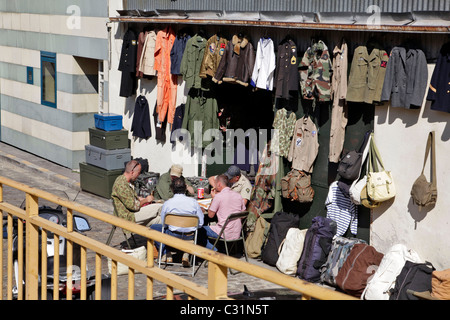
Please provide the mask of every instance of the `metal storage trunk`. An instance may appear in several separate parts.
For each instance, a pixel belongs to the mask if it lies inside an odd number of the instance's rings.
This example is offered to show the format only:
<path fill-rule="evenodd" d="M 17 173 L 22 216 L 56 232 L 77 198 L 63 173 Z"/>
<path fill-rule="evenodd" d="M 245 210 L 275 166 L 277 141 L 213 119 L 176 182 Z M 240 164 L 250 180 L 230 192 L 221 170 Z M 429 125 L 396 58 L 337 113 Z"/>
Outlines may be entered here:
<path fill-rule="evenodd" d="M 103 114 L 96 114 L 94 115 L 95 121 L 95 127 L 102 130 L 109 131 L 120 130 L 123 128 L 122 121 L 122 116 L 117 114 L 111 113 L 105 113 Z"/>
<path fill-rule="evenodd" d="M 100 148 L 109 150 L 116 149 L 120 149 L 129 148 L 130 143 L 128 137 L 128 130 L 123 129 L 115 131 L 105 131 L 100 129 L 94 128 L 89 128 L 89 133 L 90 145 L 92 145 Z"/>
<path fill-rule="evenodd" d="M 115 181 L 117 177 L 123 173 L 123 169 L 111 170 L 107 170 L 85 163 L 80 163 L 80 186 L 83 191 L 87 191 L 102 197 L 109 199 L 111 198 L 112 188 Z"/>
<path fill-rule="evenodd" d="M 109 150 L 90 145 L 85 146 L 86 159 L 86 163 L 108 170 L 124 169 L 126 163 L 131 160 L 131 149 L 127 148 L 123 149 L 117 149 Z"/>

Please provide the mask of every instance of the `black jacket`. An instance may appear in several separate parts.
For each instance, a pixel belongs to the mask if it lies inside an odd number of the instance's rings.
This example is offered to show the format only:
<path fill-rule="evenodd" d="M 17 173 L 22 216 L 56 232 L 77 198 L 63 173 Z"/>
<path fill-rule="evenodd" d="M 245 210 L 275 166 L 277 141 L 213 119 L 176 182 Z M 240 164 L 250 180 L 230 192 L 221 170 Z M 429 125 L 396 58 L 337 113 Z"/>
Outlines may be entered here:
<path fill-rule="evenodd" d="M 134 136 L 145 139 L 148 139 L 151 135 L 150 117 L 149 106 L 147 99 L 144 96 L 140 95 L 136 100 L 134 114 L 132 123 L 131 130 Z"/>
<path fill-rule="evenodd" d="M 407 50 L 402 47 L 394 47 L 391 52 L 389 60 L 387 64 L 386 72 L 382 92 L 381 101 L 387 101 L 391 100 L 391 107 L 420 108 L 423 102 L 426 90 L 428 78 L 428 73 L 426 57 L 422 50 L 416 49 L 411 49 Z"/>
<path fill-rule="evenodd" d="M 299 76 L 298 65 L 299 65 L 297 53 L 297 47 L 295 43 L 290 39 L 286 37 L 278 46 L 277 61 L 276 65 L 275 74 L 274 85 L 276 89 L 275 93 L 277 98 L 290 99 L 292 96 L 291 91 L 298 91 L 299 85 Z"/>
<path fill-rule="evenodd" d="M 131 96 L 135 93 L 136 87 L 136 68 L 138 40 L 136 33 L 132 30 L 128 29 L 123 38 L 123 42 L 122 47 L 118 70 L 122 72 L 120 92 L 119 95 L 123 97 L 127 97 Z"/>
<path fill-rule="evenodd" d="M 450 112 L 450 41 L 442 46 L 431 80 L 427 97 L 427 101 L 428 100 L 432 101 L 431 108 L 433 110 L 441 111 Z"/>

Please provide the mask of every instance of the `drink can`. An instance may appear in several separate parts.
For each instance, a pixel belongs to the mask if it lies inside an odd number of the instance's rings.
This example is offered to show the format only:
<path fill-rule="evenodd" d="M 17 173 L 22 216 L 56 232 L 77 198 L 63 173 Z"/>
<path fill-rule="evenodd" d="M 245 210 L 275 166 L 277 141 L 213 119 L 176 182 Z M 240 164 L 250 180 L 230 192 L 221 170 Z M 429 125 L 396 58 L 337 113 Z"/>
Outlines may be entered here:
<path fill-rule="evenodd" d="M 204 197 L 204 189 L 205 188 L 201 187 L 199 188 L 198 189 L 198 199 L 203 199 Z"/>

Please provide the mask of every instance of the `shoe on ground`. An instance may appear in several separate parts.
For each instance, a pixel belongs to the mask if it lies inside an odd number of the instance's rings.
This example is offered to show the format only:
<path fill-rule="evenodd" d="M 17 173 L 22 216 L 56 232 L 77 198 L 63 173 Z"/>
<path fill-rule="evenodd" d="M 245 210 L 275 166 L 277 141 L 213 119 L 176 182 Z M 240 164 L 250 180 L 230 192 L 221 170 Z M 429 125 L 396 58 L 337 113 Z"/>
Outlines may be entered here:
<path fill-rule="evenodd" d="M 189 259 L 189 255 L 188 253 L 184 253 L 182 257 L 182 266 L 185 267 L 190 267 L 191 265 Z"/>
<path fill-rule="evenodd" d="M 161 262 L 170 263 L 174 262 L 173 261 L 171 253 L 166 253 L 168 254 L 164 254 L 161 259 Z"/>

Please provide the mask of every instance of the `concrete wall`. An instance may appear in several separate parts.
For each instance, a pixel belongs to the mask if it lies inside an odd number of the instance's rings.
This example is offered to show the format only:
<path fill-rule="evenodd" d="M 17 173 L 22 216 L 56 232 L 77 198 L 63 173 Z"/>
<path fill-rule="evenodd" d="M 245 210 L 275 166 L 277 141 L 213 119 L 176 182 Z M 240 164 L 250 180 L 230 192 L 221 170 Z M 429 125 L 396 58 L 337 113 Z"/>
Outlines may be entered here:
<path fill-rule="evenodd" d="M 69 1 L 20 1 L 4 1 L 0 3 L 0 96 L 1 140 L 12 145 L 48 159 L 67 167 L 77 169 L 80 161 L 84 161 L 85 157 L 84 147 L 89 141 L 88 128 L 94 125 L 93 113 L 98 112 L 99 101 L 98 94 L 98 60 L 108 60 L 107 0 L 91 2 L 83 0 Z M 41 50 L 56 53 L 57 102 L 55 108 L 41 105 Z M 27 67 L 33 68 L 34 84 L 27 84 Z"/>
<path fill-rule="evenodd" d="M 386 202 L 372 211 L 371 236 L 371 244 L 381 252 L 386 252 L 392 244 L 402 243 L 418 252 L 420 257 L 433 263 L 438 270 L 450 267 L 450 249 L 448 245 L 448 233 L 450 222 L 450 216 L 447 211 L 450 206 L 450 190 L 447 186 L 450 174 L 450 167 L 448 163 L 448 156 L 450 152 L 450 114 L 430 109 L 430 102 L 424 101 L 421 110 L 409 110 L 402 108 L 394 108 L 387 105 L 376 107 L 374 128 L 375 140 L 381 154 L 386 170 L 390 170 L 394 176 L 397 193 L 395 199 Z M 428 134 L 428 132 L 435 130 L 438 201 L 434 207 L 424 208 L 419 212 L 418 207 L 412 203 L 410 192 L 413 184 L 417 177 L 421 174 Z M 427 161 L 424 173 L 430 182 L 430 161 Z M 430 80 L 434 68 L 434 64 L 428 64 L 428 75 Z"/>

